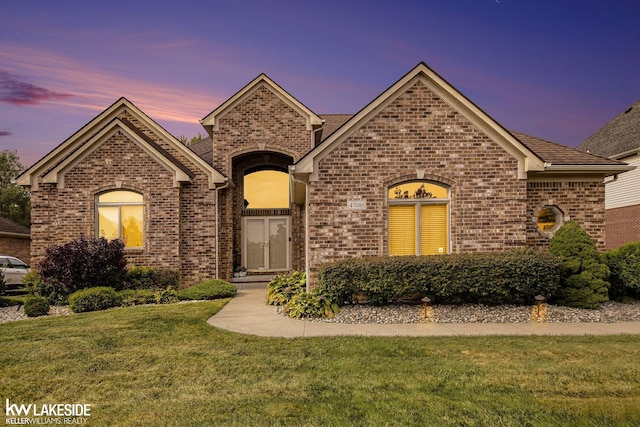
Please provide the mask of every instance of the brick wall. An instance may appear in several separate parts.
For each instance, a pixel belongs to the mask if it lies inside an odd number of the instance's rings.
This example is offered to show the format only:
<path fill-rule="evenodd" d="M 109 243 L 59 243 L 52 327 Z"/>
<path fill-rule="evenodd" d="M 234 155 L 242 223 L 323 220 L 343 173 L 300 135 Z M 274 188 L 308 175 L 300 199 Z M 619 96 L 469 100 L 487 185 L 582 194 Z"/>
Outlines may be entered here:
<path fill-rule="evenodd" d="M 614 249 L 630 242 L 640 242 L 640 205 L 634 205 L 620 208 L 607 209 L 605 213 L 605 227 L 606 249 Z"/>
<path fill-rule="evenodd" d="M 387 227 L 388 216 L 387 193 L 390 186 L 404 181 L 417 179 L 416 169 L 425 169 L 424 178 L 435 181 L 450 187 L 451 237 L 451 252 L 495 251 L 526 245 L 526 181 L 518 180 L 517 161 L 429 89 L 418 81 L 414 86 L 397 98 L 319 163 L 319 181 L 312 182 L 310 188 L 310 262 L 312 271 L 325 262 L 347 257 L 388 254 Z M 367 202 L 367 210 L 347 210 L 347 201 L 351 199 L 361 199 Z"/>
<path fill-rule="evenodd" d="M 600 250 L 604 250 L 605 245 L 604 234 L 605 221 L 604 198 L 604 188 L 603 179 L 597 181 L 587 182 L 529 182 L 527 186 L 527 245 L 536 248 L 546 248 L 552 235 L 539 232 L 535 224 L 534 215 L 546 205 L 555 205 L 561 210 L 567 220 L 572 220 L 578 222 L 590 236 Z"/>
<path fill-rule="evenodd" d="M 124 249 L 129 263 L 141 266 L 153 266 L 173 269 L 181 272 L 181 286 L 187 286 L 212 277 L 215 273 L 215 245 L 214 190 L 208 190 L 208 178 L 203 174 L 197 175 L 192 184 L 186 183 L 174 188 L 173 174 L 157 162 L 122 133 L 117 132 L 66 173 L 63 188 L 59 189 L 54 185 L 41 185 L 39 191 L 32 191 L 32 263 L 42 259 L 46 247 L 52 244 L 63 244 L 84 235 L 90 237 L 95 237 L 96 195 L 101 192 L 120 188 L 141 193 L 144 199 L 144 249 Z M 197 168 L 168 144 L 163 144 L 166 149 L 198 173 Z M 162 140 L 138 124 L 150 137 L 160 144 Z"/>
<path fill-rule="evenodd" d="M 219 206 L 219 214 L 221 219 L 220 234 L 221 277 L 228 278 L 232 277 L 234 253 L 239 253 L 242 249 L 242 219 L 243 197 L 242 178 L 245 169 L 252 165 L 271 165 L 285 168 L 299 159 L 311 149 L 312 132 L 307 130 L 306 119 L 262 83 L 256 87 L 245 99 L 220 118 L 218 129 L 213 131 L 214 155 L 214 162 L 219 170 L 233 179 L 233 184 L 222 191 Z M 291 223 L 292 231 L 292 269 L 300 269 L 304 268 L 304 259 L 299 255 L 303 250 L 303 226 L 299 223 L 303 219 L 299 209 L 293 206 Z M 282 162 L 283 157 L 287 157 L 293 161 Z"/>
<path fill-rule="evenodd" d="M 30 239 L 28 236 L 23 238 L 19 237 L 14 237 L 4 236 L 0 235 L 0 254 L 2 254 L 16 257 L 20 259 L 27 264 L 31 264 L 30 257 Z"/>

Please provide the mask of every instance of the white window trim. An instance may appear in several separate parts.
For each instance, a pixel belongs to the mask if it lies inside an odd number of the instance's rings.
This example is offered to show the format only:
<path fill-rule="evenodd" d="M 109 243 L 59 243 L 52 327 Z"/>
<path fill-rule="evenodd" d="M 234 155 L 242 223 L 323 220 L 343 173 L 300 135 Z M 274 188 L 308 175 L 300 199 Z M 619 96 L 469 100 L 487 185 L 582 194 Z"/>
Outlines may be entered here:
<path fill-rule="evenodd" d="M 138 191 L 123 189 L 115 189 L 101 192 L 95 195 L 95 200 L 96 205 L 95 214 L 95 221 L 96 237 L 98 238 L 102 237 L 99 225 L 99 207 L 118 207 L 118 238 L 122 240 L 122 221 L 121 206 L 142 206 L 142 239 L 143 243 L 142 246 L 125 246 L 125 250 L 137 250 L 144 249 L 144 239 L 146 234 L 145 229 L 145 215 L 144 195 Z M 114 191 L 124 191 L 138 194 L 143 198 L 142 202 L 99 202 L 99 197 Z"/>

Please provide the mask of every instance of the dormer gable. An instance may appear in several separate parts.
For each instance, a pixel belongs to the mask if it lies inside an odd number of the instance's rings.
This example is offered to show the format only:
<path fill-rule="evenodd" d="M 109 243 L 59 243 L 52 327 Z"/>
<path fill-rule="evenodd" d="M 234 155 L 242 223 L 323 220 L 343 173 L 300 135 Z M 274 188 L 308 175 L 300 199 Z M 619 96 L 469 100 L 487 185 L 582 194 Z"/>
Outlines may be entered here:
<path fill-rule="evenodd" d="M 316 114 L 269 78 L 266 74 L 262 73 L 230 98 L 202 119 L 200 122 L 211 138 L 214 130 L 218 130 L 220 119 L 239 104 L 252 95 L 255 91 L 264 87 L 273 93 L 280 99 L 295 111 L 299 113 L 306 121 L 307 130 L 314 130 L 322 125 L 322 119 Z"/>

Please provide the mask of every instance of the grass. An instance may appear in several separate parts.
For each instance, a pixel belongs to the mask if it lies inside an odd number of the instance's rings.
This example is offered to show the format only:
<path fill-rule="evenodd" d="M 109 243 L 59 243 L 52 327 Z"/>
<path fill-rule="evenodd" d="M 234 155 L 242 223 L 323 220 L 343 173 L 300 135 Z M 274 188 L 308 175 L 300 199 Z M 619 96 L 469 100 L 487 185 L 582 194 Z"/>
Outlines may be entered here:
<path fill-rule="evenodd" d="M 612 426 L 640 425 L 640 335 L 563 337 L 460 337 L 426 338 L 334 337 L 287 339 L 246 336 L 208 327 L 206 318 L 220 309 L 227 300 L 182 304 L 120 308 L 107 311 L 0 324 L 0 398 L 16 403 L 91 403 L 90 425 L 144 426 L 254 425 L 373 426 L 377 425 L 502 426 Z"/>

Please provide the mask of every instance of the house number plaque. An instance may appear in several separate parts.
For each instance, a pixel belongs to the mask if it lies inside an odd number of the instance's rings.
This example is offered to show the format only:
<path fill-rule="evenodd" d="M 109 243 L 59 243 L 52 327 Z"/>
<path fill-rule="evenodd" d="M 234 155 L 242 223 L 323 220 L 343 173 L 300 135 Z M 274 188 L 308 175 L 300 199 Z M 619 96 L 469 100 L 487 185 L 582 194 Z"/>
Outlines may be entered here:
<path fill-rule="evenodd" d="M 365 210 L 366 208 L 366 200 L 348 200 L 347 204 L 347 208 L 350 210 Z"/>

